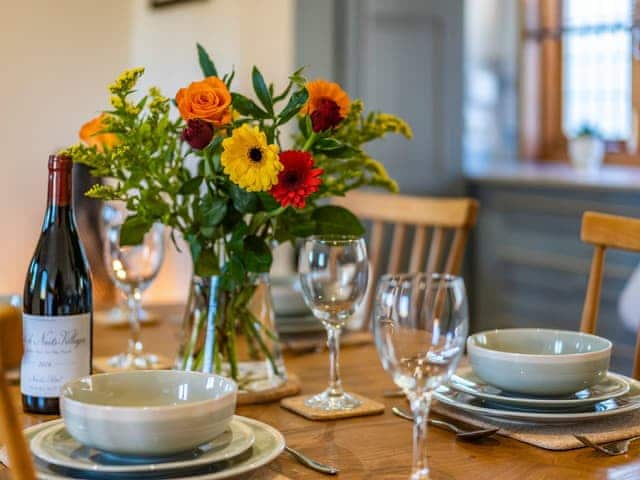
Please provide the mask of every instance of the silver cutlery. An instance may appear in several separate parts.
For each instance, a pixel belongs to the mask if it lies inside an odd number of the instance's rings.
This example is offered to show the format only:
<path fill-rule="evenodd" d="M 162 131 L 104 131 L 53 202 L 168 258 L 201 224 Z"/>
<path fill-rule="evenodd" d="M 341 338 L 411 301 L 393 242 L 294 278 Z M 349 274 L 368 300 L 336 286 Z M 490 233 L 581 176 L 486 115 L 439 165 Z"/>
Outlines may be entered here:
<path fill-rule="evenodd" d="M 488 437 L 493 435 L 498 432 L 499 428 L 491 428 L 471 430 L 465 430 L 451 423 L 441 420 L 429 418 L 427 422 L 431 425 L 451 431 L 456 434 L 456 439 L 470 441 Z M 404 409 L 397 407 L 392 407 L 392 411 L 396 416 L 413 422 L 413 415 Z"/>
<path fill-rule="evenodd" d="M 405 395 L 404 391 L 401 389 L 392 389 L 388 390 L 384 390 L 383 392 L 383 396 L 389 398 L 393 398 L 404 397 Z"/>
<path fill-rule="evenodd" d="M 630 445 L 633 441 L 640 439 L 640 436 L 631 437 L 631 438 L 599 445 L 593 442 L 585 436 L 579 435 L 574 435 L 575 438 L 585 445 L 607 455 L 612 456 L 624 455 L 628 452 Z"/>
<path fill-rule="evenodd" d="M 340 472 L 337 468 L 324 464 L 312 459 L 304 454 L 288 446 L 285 446 L 285 450 L 295 458 L 298 462 L 307 467 L 311 469 L 327 475 L 336 475 Z"/>

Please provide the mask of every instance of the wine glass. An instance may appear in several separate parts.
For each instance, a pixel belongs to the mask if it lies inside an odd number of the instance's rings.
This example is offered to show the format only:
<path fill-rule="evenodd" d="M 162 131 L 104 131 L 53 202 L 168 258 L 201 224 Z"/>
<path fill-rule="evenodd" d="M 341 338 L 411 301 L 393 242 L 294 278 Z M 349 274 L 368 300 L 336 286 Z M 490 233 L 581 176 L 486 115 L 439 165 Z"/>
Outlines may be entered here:
<path fill-rule="evenodd" d="M 105 251 L 107 266 L 112 279 L 117 287 L 123 292 L 127 299 L 129 313 L 130 333 L 127 352 L 122 353 L 110 358 L 108 362 L 109 366 L 118 369 L 147 369 L 152 368 L 158 364 L 158 357 L 152 354 L 148 354 L 143 351 L 143 345 L 140 339 L 140 315 L 142 294 L 155 278 L 160 270 L 164 254 L 164 227 L 158 223 L 153 224 L 151 228 L 144 236 L 141 244 L 130 246 L 120 246 L 120 237 L 124 216 L 122 212 L 118 212 L 109 218 L 107 228 L 107 245 Z"/>
<path fill-rule="evenodd" d="M 330 360 L 329 387 L 324 391 L 304 401 L 307 406 L 327 411 L 346 410 L 358 407 L 361 403 L 358 399 L 343 391 L 339 370 L 339 349 L 340 333 L 346 321 L 353 313 L 365 294 L 368 278 L 368 261 L 365 241 L 362 237 L 350 236 L 313 236 L 305 240 L 299 258 L 299 270 L 304 299 L 316 318 L 322 322 L 327 331 Z"/>
<path fill-rule="evenodd" d="M 462 278 L 445 274 L 417 274 L 385 275 L 380 280 L 375 299 L 373 326 L 375 342 L 384 369 L 392 375 L 394 381 L 405 393 L 410 403 L 414 419 L 414 434 L 412 480 L 424 480 L 429 478 L 426 437 L 429 408 L 433 391 L 448 380 L 455 370 L 463 352 L 468 329 L 468 313 L 465 287 Z"/>

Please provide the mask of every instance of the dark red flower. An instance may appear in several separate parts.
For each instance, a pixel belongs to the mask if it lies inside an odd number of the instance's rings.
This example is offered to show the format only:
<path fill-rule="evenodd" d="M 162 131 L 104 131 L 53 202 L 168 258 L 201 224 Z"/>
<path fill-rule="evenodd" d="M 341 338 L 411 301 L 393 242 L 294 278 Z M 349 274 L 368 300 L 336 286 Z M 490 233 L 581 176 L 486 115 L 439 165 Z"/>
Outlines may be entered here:
<path fill-rule="evenodd" d="M 278 175 L 278 183 L 272 187 L 270 193 L 278 202 L 281 206 L 285 207 L 290 205 L 296 208 L 304 208 L 306 204 L 306 198 L 318 190 L 322 180 L 320 176 L 324 171 L 319 168 L 314 169 L 314 160 L 310 153 L 302 151 L 293 151 L 291 150 L 282 152 L 278 155 L 284 168 Z"/>
<path fill-rule="evenodd" d="M 186 141 L 193 149 L 200 150 L 206 147 L 212 140 L 214 133 L 213 125 L 201 119 L 192 119 L 187 121 L 187 125 L 183 131 L 181 136 L 182 140 Z"/>
<path fill-rule="evenodd" d="M 340 107 L 334 100 L 327 98 L 322 98 L 317 102 L 316 109 L 311 114 L 312 128 L 314 132 L 319 132 L 335 128 L 341 123 L 344 118 L 340 113 Z"/>

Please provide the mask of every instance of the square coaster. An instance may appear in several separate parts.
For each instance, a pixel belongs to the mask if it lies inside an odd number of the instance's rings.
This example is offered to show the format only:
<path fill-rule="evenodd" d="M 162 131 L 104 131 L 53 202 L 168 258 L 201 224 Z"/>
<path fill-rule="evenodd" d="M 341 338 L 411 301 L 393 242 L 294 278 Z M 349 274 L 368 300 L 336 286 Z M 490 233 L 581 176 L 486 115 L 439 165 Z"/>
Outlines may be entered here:
<path fill-rule="evenodd" d="M 384 404 L 378 402 L 368 398 L 349 392 L 352 396 L 360 400 L 363 403 L 358 407 L 353 409 L 340 411 L 325 411 L 309 407 L 304 404 L 305 400 L 312 395 L 308 395 L 286 398 L 280 401 L 280 406 L 310 420 L 317 420 L 321 421 L 341 419 L 362 416 L 375 415 L 384 413 L 385 408 Z"/>

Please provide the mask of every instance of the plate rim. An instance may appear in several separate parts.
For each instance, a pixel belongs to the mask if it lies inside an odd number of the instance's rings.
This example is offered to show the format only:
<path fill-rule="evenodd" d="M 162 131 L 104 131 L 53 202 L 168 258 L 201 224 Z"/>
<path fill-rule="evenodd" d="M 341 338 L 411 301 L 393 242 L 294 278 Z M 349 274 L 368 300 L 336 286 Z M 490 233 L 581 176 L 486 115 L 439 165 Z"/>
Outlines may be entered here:
<path fill-rule="evenodd" d="M 241 421 L 262 430 L 271 436 L 275 444 L 271 452 L 265 454 L 263 458 L 258 461 L 250 461 L 252 457 L 243 462 L 227 470 L 188 477 L 184 477 L 190 480 L 221 480 L 244 473 L 250 472 L 270 463 L 283 452 L 285 445 L 285 439 L 281 432 L 274 427 L 270 425 L 255 419 L 243 416 L 235 415 Z M 38 471 L 38 467 L 36 463 L 36 477 L 40 480 L 64 480 L 68 478 L 61 474 L 54 474 Z M 59 420 L 53 420 L 28 427 L 22 431 L 26 435 L 35 435 L 49 424 Z"/>
<path fill-rule="evenodd" d="M 234 421 L 241 426 L 248 438 L 243 445 L 241 450 L 236 450 L 219 458 L 206 460 L 202 457 L 191 460 L 177 461 L 158 463 L 127 465 L 108 465 L 92 464 L 94 467 L 65 462 L 48 454 L 37 442 L 42 440 L 45 435 L 55 433 L 65 427 L 63 419 L 55 420 L 51 424 L 35 433 L 29 441 L 29 446 L 33 455 L 43 462 L 79 472 L 118 474 L 163 473 L 201 467 L 230 459 L 243 453 L 252 447 L 255 441 L 255 434 L 252 428 L 234 416 L 230 423 Z"/>
<path fill-rule="evenodd" d="M 506 404 L 528 407 L 544 407 L 548 409 L 555 409 L 564 407 L 579 406 L 593 404 L 603 401 L 620 397 L 628 393 L 631 387 L 625 376 L 614 372 L 607 372 L 607 376 L 615 379 L 623 386 L 620 392 L 610 395 L 602 395 L 598 397 L 586 399 L 568 399 L 562 400 L 546 399 L 528 398 L 506 397 L 478 391 L 464 385 L 454 384 L 455 380 L 448 383 L 449 387 L 455 390 L 472 395 L 476 397 Z M 465 366 L 464 370 L 473 373 L 472 366 Z M 456 371 L 452 377 L 459 376 Z"/>
<path fill-rule="evenodd" d="M 525 412 L 509 410 L 501 410 L 485 407 L 480 407 L 460 402 L 448 397 L 437 390 L 434 393 L 435 398 L 443 403 L 454 407 L 466 412 L 480 415 L 500 420 L 514 420 L 522 422 L 535 423 L 557 424 L 562 423 L 571 423 L 577 421 L 585 421 L 617 415 L 630 412 L 640 408 L 640 392 L 635 395 L 639 399 L 617 409 L 595 412 Z M 640 391 L 640 382 L 624 376 L 628 383 Z"/>

